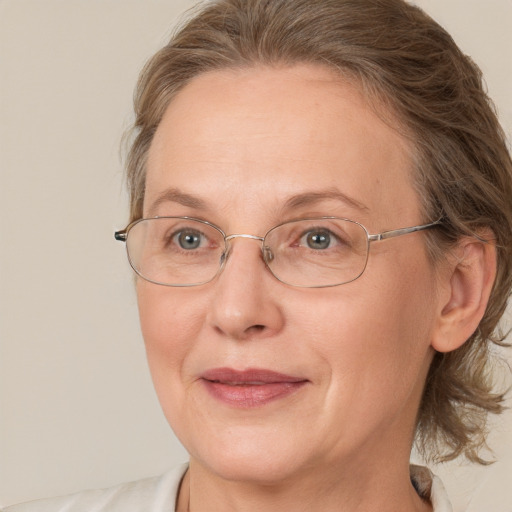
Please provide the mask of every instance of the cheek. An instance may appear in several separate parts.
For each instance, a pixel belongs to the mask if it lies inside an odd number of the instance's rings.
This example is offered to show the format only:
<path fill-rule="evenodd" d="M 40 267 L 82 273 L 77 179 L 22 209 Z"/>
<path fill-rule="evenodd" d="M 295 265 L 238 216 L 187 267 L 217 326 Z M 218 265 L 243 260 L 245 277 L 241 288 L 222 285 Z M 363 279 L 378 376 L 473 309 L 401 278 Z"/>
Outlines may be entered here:
<path fill-rule="evenodd" d="M 387 279 L 383 283 L 382 289 L 371 298 L 368 308 L 373 312 L 369 320 L 372 350 L 369 363 L 379 371 L 375 378 L 385 386 L 387 382 L 393 388 L 389 390 L 405 401 L 409 393 L 421 394 L 432 355 L 430 346 L 435 319 L 435 297 L 436 291 L 433 274 L 429 272 L 428 262 L 421 266 L 419 271 L 413 260 L 397 262 L 394 269 L 390 270 Z"/>
<path fill-rule="evenodd" d="M 186 300 L 187 290 L 175 290 L 145 282 L 141 280 L 137 284 L 137 294 L 141 328 L 145 344 L 148 362 L 154 384 L 162 406 L 173 393 L 180 393 L 183 366 L 193 345 L 190 341 L 196 338 L 203 324 L 203 319 L 201 303 L 200 299 L 192 301 Z"/>
<path fill-rule="evenodd" d="M 331 297 L 324 291 L 315 304 L 316 318 L 312 321 L 311 311 L 304 306 L 296 321 L 302 320 L 303 329 L 310 333 L 312 342 L 332 373 L 329 395 L 332 410 L 343 410 L 335 405 L 350 395 L 351 402 L 350 407 L 366 417 L 372 414 L 386 416 L 385 409 L 396 410 L 409 400 L 413 403 L 419 400 L 424 380 L 431 358 L 430 340 L 433 323 L 435 288 L 427 272 L 417 276 L 417 269 L 404 263 L 395 271 L 388 269 L 387 277 L 378 281 L 372 278 L 371 269 L 358 280 L 332 292 Z"/>

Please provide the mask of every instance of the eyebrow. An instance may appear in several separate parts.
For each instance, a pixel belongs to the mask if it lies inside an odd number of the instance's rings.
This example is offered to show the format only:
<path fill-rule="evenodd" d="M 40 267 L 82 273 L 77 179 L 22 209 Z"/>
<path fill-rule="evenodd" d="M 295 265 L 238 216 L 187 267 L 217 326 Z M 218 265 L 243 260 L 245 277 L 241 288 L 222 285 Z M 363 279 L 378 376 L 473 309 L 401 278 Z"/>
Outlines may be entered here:
<path fill-rule="evenodd" d="M 356 210 L 363 212 L 369 211 L 368 207 L 359 201 L 343 193 L 334 187 L 323 191 L 309 192 L 292 196 L 286 201 L 283 207 L 283 210 L 291 210 L 311 206 L 326 200 L 334 200 L 339 201 Z"/>
<path fill-rule="evenodd" d="M 334 200 L 342 202 L 352 208 L 362 212 L 369 211 L 368 207 L 359 201 L 343 193 L 337 189 L 332 188 L 322 191 L 308 192 L 295 195 L 287 199 L 281 210 L 285 212 L 314 205 L 326 200 Z M 169 188 L 160 194 L 151 205 L 148 210 L 148 216 L 155 216 L 159 206 L 168 202 L 173 202 L 189 208 L 201 210 L 205 211 L 210 210 L 208 203 L 196 196 L 182 192 L 176 188 Z"/>
<path fill-rule="evenodd" d="M 155 216 L 159 206 L 165 203 L 172 202 L 194 209 L 205 210 L 210 210 L 207 202 L 193 195 L 182 192 L 176 188 L 168 188 L 158 196 L 148 209 L 148 216 Z"/>

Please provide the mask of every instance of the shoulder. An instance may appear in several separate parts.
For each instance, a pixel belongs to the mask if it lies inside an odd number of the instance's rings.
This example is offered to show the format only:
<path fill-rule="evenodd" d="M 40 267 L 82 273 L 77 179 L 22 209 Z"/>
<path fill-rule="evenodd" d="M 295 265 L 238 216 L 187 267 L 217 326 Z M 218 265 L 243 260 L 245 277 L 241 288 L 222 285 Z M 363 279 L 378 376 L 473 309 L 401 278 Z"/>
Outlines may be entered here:
<path fill-rule="evenodd" d="M 435 475 L 426 467 L 411 465 L 410 468 L 411 476 L 414 486 L 419 494 L 426 499 L 430 500 L 433 508 L 433 512 L 452 512 L 453 509 L 443 484 L 439 477 Z"/>
<path fill-rule="evenodd" d="M 33 501 L 5 508 L 2 512 L 116 512 L 171 512 L 175 510 L 176 497 L 181 480 L 188 466 L 184 464 L 160 476 L 122 484 L 107 489 L 89 490 L 66 496 Z"/>

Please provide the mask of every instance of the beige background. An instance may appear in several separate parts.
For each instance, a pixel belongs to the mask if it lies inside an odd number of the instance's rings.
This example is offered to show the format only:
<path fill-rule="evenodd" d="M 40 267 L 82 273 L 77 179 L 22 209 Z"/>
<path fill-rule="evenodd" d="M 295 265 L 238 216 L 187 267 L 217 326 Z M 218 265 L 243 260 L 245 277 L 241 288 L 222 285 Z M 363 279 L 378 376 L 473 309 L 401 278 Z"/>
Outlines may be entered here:
<path fill-rule="evenodd" d="M 186 454 L 170 433 L 153 392 L 144 357 L 131 278 L 122 245 L 115 242 L 111 233 L 126 224 L 126 202 L 118 153 L 120 136 L 131 119 L 131 95 L 138 71 L 147 57 L 165 41 L 178 15 L 193 2 L 185 0 L 0 0 L 0 451 L 0 505 L 41 497 L 62 494 L 90 487 L 100 487 L 155 474 L 186 459 Z M 512 129 L 512 0 L 423 0 L 417 2 L 447 27 L 462 47 L 481 65 L 509 136 Z M 455 503 L 455 511 L 512 512 L 512 416 L 511 412 L 495 426 L 492 443 L 501 462 L 485 470 L 452 464 L 436 469 L 444 478 Z"/>

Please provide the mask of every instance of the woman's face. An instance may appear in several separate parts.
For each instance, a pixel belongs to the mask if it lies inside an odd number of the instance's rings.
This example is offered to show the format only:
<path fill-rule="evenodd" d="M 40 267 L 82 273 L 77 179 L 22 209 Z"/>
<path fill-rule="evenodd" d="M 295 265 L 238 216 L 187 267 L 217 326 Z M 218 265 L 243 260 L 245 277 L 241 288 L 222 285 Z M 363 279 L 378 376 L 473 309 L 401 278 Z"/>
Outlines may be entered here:
<path fill-rule="evenodd" d="M 424 234 L 417 233 L 372 244 L 366 270 L 358 280 L 331 288 L 295 288 L 280 282 L 265 268 L 259 242 L 242 237 L 231 241 L 231 254 L 221 274 L 208 284 L 187 288 L 164 287 L 138 279 L 137 289 L 142 329 L 154 384 L 167 419 L 191 455 L 191 462 L 227 479 L 275 482 L 323 468 L 363 468 L 370 459 L 375 468 L 408 456 L 418 406 L 432 354 L 430 345 L 436 310 L 436 282 L 426 253 Z M 212 222 L 228 234 L 264 235 L 270 228 L 286 220 L 315 216 L 338 216 L 360 221 L 371 233 L 424 223 L 410 177 L 412 166 L 408 143 L 369 109 L 357 89 L 320 67 L 300 66 L 284 69 L 259 68 L 214 72 L 200 76 L 184 88 L 171 103 L 157 131 L 149 153 L 144 216 L 193 216 Z"/>

